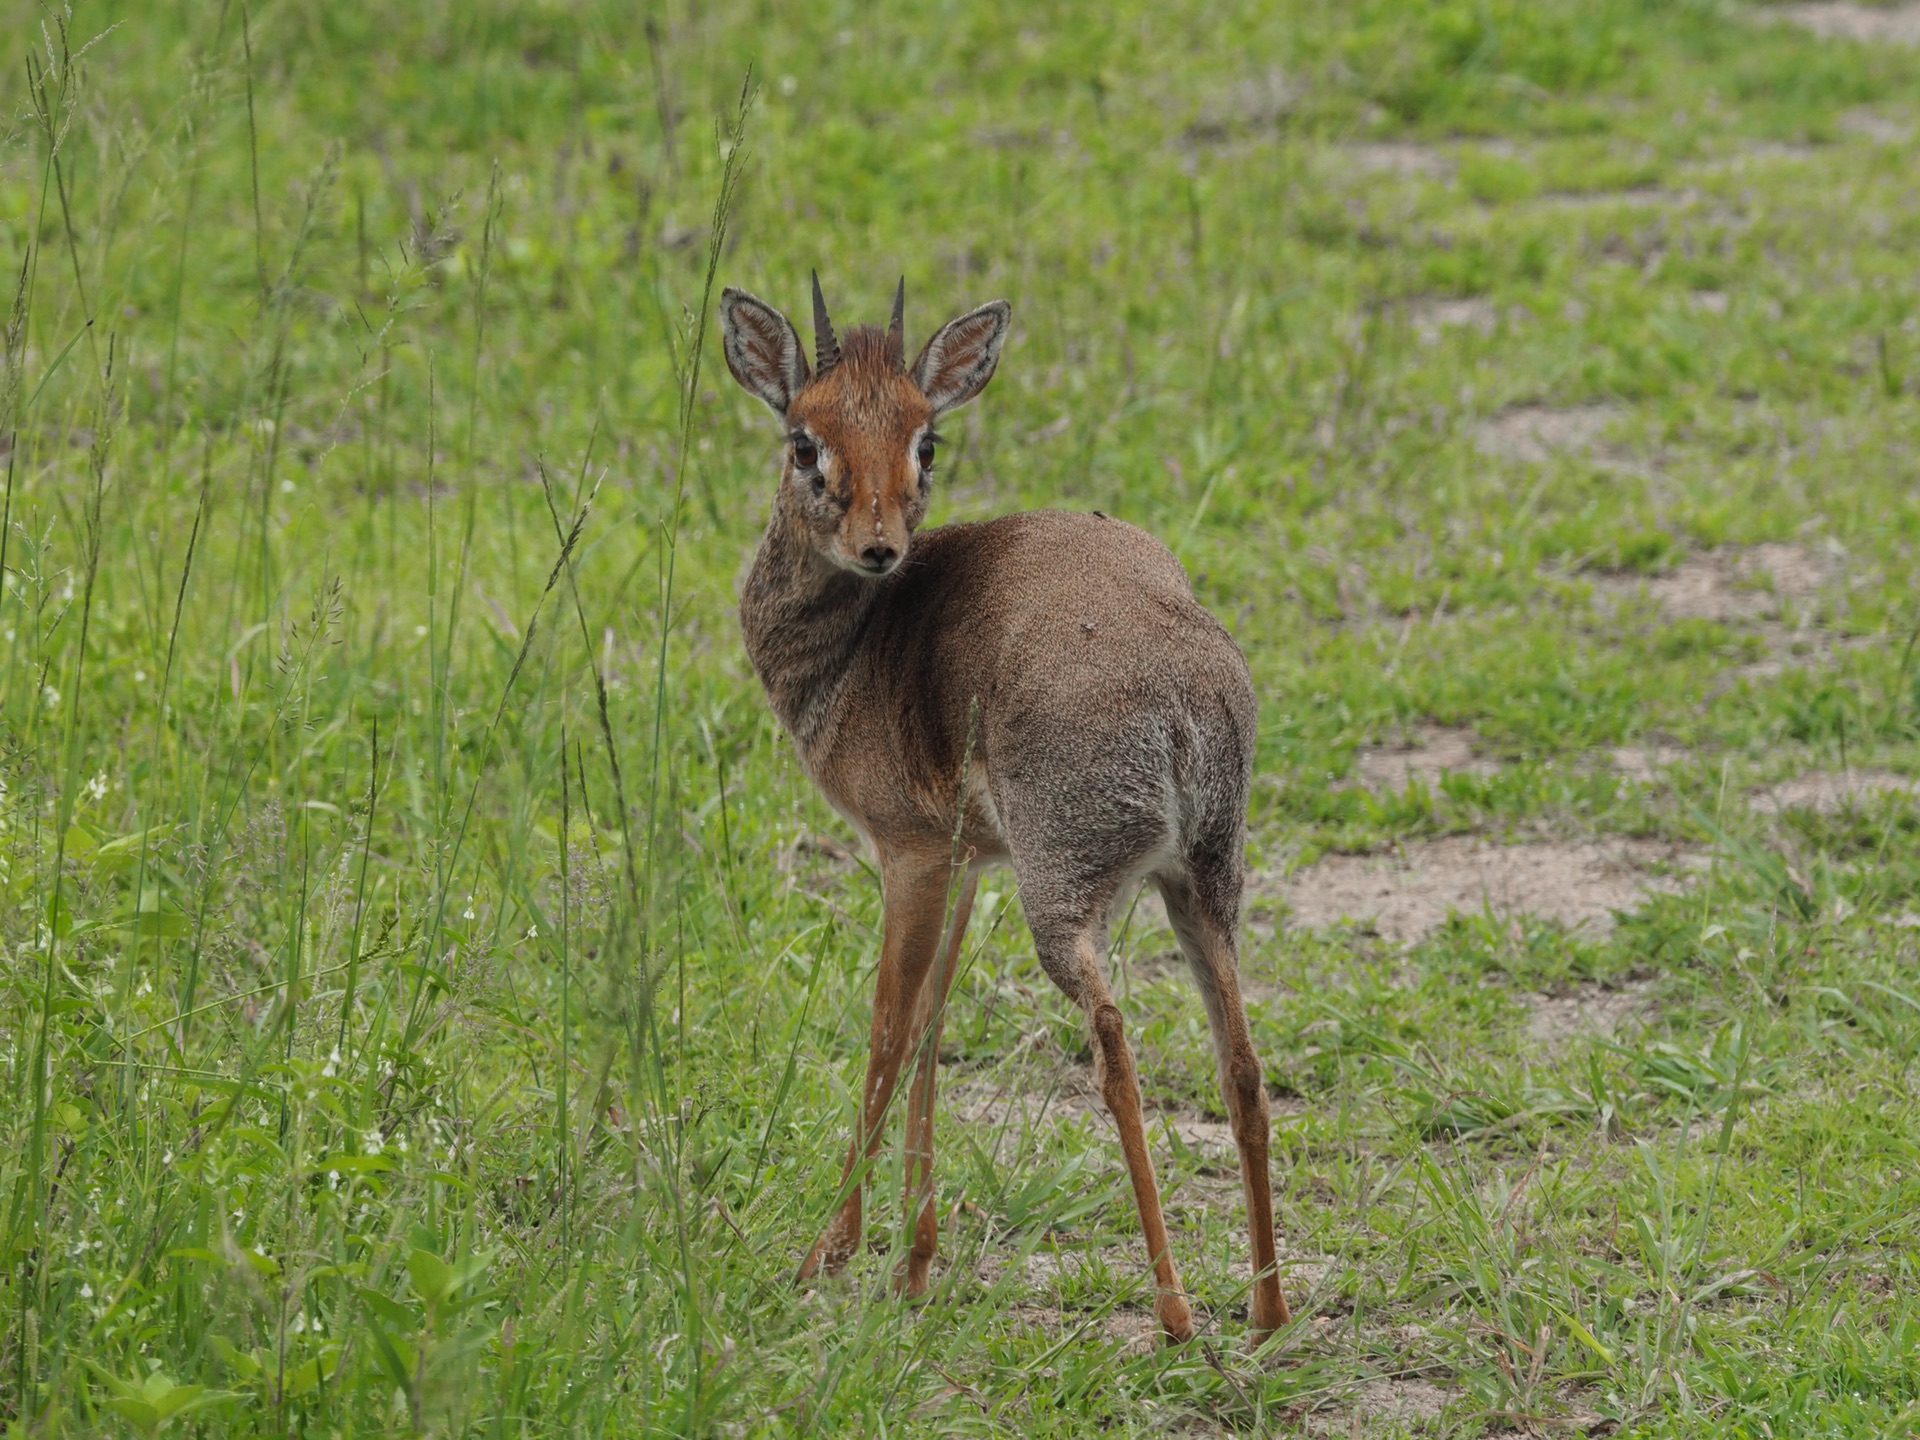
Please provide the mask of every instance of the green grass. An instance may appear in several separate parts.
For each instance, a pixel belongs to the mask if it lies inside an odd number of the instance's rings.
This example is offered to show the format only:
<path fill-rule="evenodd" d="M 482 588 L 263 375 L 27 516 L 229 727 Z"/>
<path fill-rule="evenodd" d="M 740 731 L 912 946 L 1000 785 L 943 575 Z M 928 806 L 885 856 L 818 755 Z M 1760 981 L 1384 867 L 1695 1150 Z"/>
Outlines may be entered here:
<path fill-rule="evenodd" d="M 1920 50 L 1830 42 L 1712 3 L 974 4 L 931 12 L 586 4 L 6 6 L 0 258 L 15 304 L 0 389 L 6 512 L 0 626 L 0 1417 L 11 1435 L 1275 1433 L 1484 1433 L 1597 1414 L 1628 1435 L 1884 1435 L 1920 1424 L 1919 809 L 1899 795 L 1824 814 L 1755 812 L 1750 789 L 1819 768 L 1920 773 L 1913 457 L 1920 432 L 1915 141 L 1862 136 L 1849 112 L 1920 126 Z M 796 1291 L 789 1277 L 831 1208 L 862 1070 L 879 889 L 771 722 L 734 631 L 733 588 L 769 503 L 775 433 L 728 378 L 700 316 L 712 274 L 799 311 L 814 266 L 844 321 L 877 320 L 903 271 L 913 331 L 1003 294 L 1017 317 L 999 378 L 950 428 L 936 522 L 1046 504 L 1109 509 L 1164 536 L 1248 652 L 1263 700 L 1251 860 L 1267 872 L 1444 835 L 1653 837 L 1700 846 L 1712 868 L 1602 936 L 1468 912 L 1406 949 L 1359 929 L 1299 930 L 1263 888 L 1244 962 L 1276 1106 L 1274 1178 L 1298 1324 L 1257 1358 L 1243 1354 L 1246 1245 L 1231 1165 L 1156 1122 L 1156 1152 L 1204 1343 L 1152 1354 L 1129 1345 L 1149 1302 L 1125 1172 L 1086 1084 L 1086 1036 L 1035 965 L 1009 875 L 989 882 L 948 1022 L 940 1142 L 943 1272 L 924 1306 L 895 1304 L 878 1249 L 844 1281 Z M 1135 923 L 1114 958 L 1150 1101 L 1174 1121 L 1218 1111 L 1203 1012 L 1152 923 Z M 1712 550 L 1770 541 L 1832 556 L 1838 582 L 1787 607 L 1805 634 L 1608 598 Z M 1391 793 L 1339 787 L 1361 749 L 1422 721 L 1471 728 L 1500 770 Z M 1488 454 L 1479 426 L 1516 404 L 1616 406 L 1605 453 Z M 1532 995 L 1594 982 L 1645 988 L 1649 1023 L 1540 1048 L 1525 1035 Z M 1658 740 L 1684 752 L 1660 783 L 1620 782 L 1608 749 Z M 887 1152 L 868 1209 L 882 1246 L 898 1227 L 899 1155 Z M 1445 1411 L 1398 1419 L 1375 1402 L 1418 1380 Z M 1437 300 L 1472 301 L 1473 324 L 1429 324 Z M 722 146 L 752 65 L 743 146 Z"/>

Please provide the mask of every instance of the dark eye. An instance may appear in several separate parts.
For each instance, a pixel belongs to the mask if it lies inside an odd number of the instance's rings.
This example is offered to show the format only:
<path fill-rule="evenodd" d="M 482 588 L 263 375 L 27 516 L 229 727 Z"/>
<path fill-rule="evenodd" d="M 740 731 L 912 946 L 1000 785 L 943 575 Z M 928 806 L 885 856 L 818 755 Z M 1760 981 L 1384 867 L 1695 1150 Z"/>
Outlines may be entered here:
<path fill-rule="evenodd" d="M 934 464 L 936 451 L 935 442 L 932 437 L 923 437 L 918 444 L 917 456 L 920 467 L 924 470 L 930 470 Z"/>
<path fill-rule="evenodd" d="M 818 449 L 809 439 L 800 438 L 793 441 L 793 457 L 795 465 L 804 470 L 811 470 L 817 466 L 819 458 Z"/>

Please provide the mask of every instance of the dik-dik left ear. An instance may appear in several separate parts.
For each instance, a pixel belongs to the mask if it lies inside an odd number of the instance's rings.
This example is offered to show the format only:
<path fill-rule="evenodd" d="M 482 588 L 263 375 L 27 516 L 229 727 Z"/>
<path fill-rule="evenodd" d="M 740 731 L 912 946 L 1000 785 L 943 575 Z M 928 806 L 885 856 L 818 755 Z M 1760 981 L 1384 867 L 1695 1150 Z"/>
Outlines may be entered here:
<path fill-rule="evenodd" d="M 931 338 L 911 368 L 910 376 L 932 405 L 936 416 L 957 408 L 975 398 L 991 380 L 1010 326 L 1011 306 L 1006 300 L 994 300 L 948 323 Z"/>
<path fill-rule="evenodd" d="M 794 327 L 782 313 L 748 293 L 729 287 L 722 292 L 721 305 L 723 348 L 730 371 L 739 384 L 785 418 L 792 400 L 809 378 L 809 365 Z"/>

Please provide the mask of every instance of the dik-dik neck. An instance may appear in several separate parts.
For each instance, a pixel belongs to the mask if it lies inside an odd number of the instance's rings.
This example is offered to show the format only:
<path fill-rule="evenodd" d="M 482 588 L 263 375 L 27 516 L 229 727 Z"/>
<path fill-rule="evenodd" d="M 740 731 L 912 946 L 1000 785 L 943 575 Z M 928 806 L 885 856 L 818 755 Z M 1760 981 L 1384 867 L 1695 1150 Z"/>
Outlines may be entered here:
<path fill-rule="evenodd" d="M 846 573 L 825 561 L 808 541 L 795 518 L 787 512 L 783 495 L 775 500 L 773 514 L 745 583 L 740 612 L 744 642 L 775 712 L 805 753 L 825 738 L 839 692 L 884 590 L 881 584 Z"/>

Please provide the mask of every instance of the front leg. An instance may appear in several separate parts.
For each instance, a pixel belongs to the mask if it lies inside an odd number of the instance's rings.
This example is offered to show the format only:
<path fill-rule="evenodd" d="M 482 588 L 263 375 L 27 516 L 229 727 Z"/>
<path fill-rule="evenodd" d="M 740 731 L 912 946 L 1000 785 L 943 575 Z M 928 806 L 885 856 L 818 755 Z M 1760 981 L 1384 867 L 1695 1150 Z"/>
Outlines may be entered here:
<path fill-rule="evenodd" d="M 876 981 L 869 1056 L 860 1120 L 849 1148 L 842 1184 L 847 1193 L 841 1208 L 804 1261 L 796 1279 L 806 1281 L 822 1270 L 830 1275 L 839 1273 L 858 1247 L 862 1226 L 862 1181 L 857 1174 L 877 1153 L 884 1131 L 886 1113 L 896 1090 L 902 1065 L 914 1037 L 914 1013 L 941 937 L 950 871 L 949 857 L 938 850 L 880 853 L 885 915 L 883 943 Z"/>
<path fill-rule="evenodd" d="M 937 1069 L 947 999 L 956 976 L 980 873 L 977 865 L 969 864 L 961 881 L 937 966 L 920 993 L 908 1058 L 917 1053 L 918 1063 L 908 1105 L 905 1222 L 912 1241 L 909 1254 L 896 1270 L 896 1288 L 908 1297 L 918 1297 L 929 1289 L 931 1264 L 937 1252 L 937 1219 L 933 1170 Z"/>

